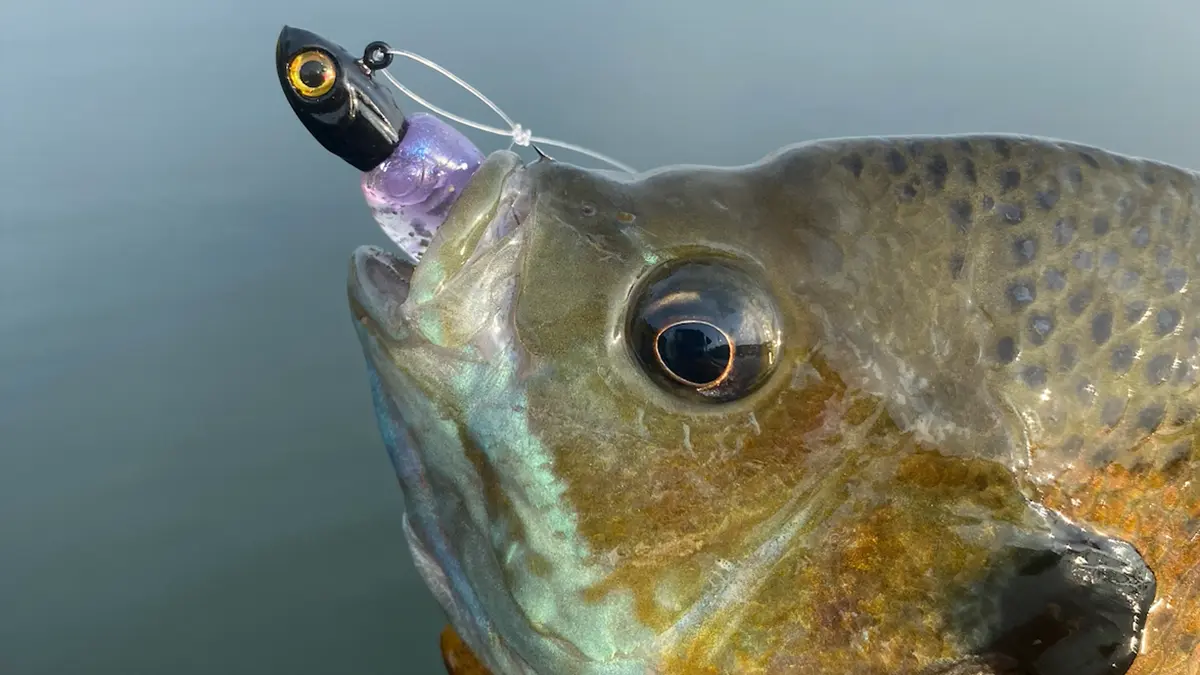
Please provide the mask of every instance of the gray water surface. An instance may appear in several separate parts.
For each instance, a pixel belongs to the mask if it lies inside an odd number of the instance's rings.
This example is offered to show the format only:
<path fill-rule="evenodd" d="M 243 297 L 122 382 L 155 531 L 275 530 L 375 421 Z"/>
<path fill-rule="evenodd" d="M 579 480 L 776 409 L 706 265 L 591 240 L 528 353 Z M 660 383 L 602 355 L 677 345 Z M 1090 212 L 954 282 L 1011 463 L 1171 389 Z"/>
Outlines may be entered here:
<path fill-rule="evenodd" d="M 1200 5 L 1176 1 L 1022 0 L 969 4 L 949 0 L 721 3 L 699 1 L 574 3 L 526 0 L 390 3 L 315 1 L 4 0 L 0 16 L 0 674 L 429 674 L 441 672 L 436 640 L 444 619 L 415 574 L 402 540 L 400 495 L 374 425 L 364 373 L 343 292 L 348 255 L 357 244 L 385 244 L 360 198 L 355 171 L 321 149 L 291 115 L 273 75 L 274 39 L 283 23 L 315 30 L 354 49 L 380 38 L 436 59 L 485 91 L 534 132 L 581 143 L 643 168 L 671 162 L 745 163 L 785 144 L 822 136 L 1007 130 L 1061 137 L 1200 168 Z M 399 75 L 433 100 L 490 124 L 486 110 L 435 76 L 401 63 Z M 506 146 L 502 139 L 474 134 L 486 152 Z"/>

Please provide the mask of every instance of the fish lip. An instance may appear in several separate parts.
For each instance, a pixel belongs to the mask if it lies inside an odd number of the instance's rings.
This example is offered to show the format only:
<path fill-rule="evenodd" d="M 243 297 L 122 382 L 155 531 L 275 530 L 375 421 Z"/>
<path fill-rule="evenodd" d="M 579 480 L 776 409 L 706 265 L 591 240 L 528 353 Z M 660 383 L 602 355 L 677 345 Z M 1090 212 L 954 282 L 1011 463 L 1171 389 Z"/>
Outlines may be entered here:
<path fill-rule="evenodd" d="M 398 341 L 404 339 L 406 322 L 403 313 L 403 306 L 409 296 L 411 279 L 415 269 L 413 264 L 388 251 L 376 246 L 367 245 L 358 247 L 351 256 L 348 284 L 348 295 L 354 321 L 370 326 L 376 334 Z"/>
<path fill-rule="evenodd" d="M 370 320 L 380 332 L 396 342 L 405 338 L 406 306 L 413 278 L 421 264 L 374 245 L 365 245 L 356 248 L 352 254 L 348 278 L 348 289 L 353 318 L 357 321 Z M 531 212 L 535 198 L 534 181 L 529 177 L 526 165 L 518 164 L 505 173 L 501 179 L 501 188 L 494 206 L 494 215 L 487 221 L 472 226 L 482 230 L 470 258 L 473 260 L 489 251 L 526 220 Z M 454 228 L 453 211 L 443 227 Z M 376 206 L 369 191 L 363 190 L 369 205 Z M 422 256 L 436 258 L 437 251 L 432 251 L 429 256 Z M 443 236 L 458 233 L 446 232 Z"/>
<path fill-rule="evenodd" d="M 530 216 L 536 197 L 535 181 L 530 174 L 528 165 L 521 164 L 512 168 L 503 178 L 500 193 L 495 206 L 495 214 L 486 224 L 475 248 L 472 259 L 491 249 L 526 221 Z"/>
<path fill-rule="evenodd" d="M 438 257 L 436 245 L 416 264 L 389 250 L 373 245 L 358 246 L 350 257 L 347 284 L 348 300 L 367 366 L 376 413 L 386 449 L 406 496 L 405 533 L 412 554 L 424 580 L 476 656 L 500 672 L 531 675 L 532 671 L 498 629 L 492 609 L 473 586 L 464 568 L 465 555 L 458 554 L 447 533 L 447 523 L 437 507 L 440 498 L 430 482 L 426 440 L 418 432 L 419 420 L 407 419 L 410 398 L 424 398 L 406 361 L 396 358 L 393 350 L 428 346 L 415 327 L 412 315 L 426 298 L 423 292 L 410 303 L 413 278 L 423 264 L 435 265 Z M 443 235 L 464 236 L 478 232 L 478 239 L 466 265 L 502 243 L 506 235 L 521 223 L 532 208 L 532 182 L 524 179 L 524 164 L 517 164 L 503 174 L 491 217 L 483 221 L 455 220 L 452 210 Z"/>

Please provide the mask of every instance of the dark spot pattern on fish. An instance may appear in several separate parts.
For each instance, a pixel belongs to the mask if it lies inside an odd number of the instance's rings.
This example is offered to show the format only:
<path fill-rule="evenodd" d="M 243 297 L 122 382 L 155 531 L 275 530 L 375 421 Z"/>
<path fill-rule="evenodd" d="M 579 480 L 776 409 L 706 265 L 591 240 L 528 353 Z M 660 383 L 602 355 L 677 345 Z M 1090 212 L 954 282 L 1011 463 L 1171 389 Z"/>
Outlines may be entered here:
<path fill-rule="evenodd" d="M 1077 165 L 1070 165 L 1065 170 L 1067 181 L 1076 189 L 1080 188 L 1083 184 L 1083 175 L 1081 167 Z"/>
<path fill-rule="evenodd" d="M 1000 194 L 1004 194 L 1016 189 L 1020 186 L 1021 180 L 1021 175 L 1019 170 L 1015 168 L 1010 167 L 1002 170 L 999 176 Z"/>
<path fill-rule="evenodd" d="M 951 255 L 949 262 L 949 268 L 952 279 L 959 280 L 962 276 L 965 264 L 965 256 L 959 252 Z"/>
<path fill-rule="evenodd" d="M 1044 367 L 1036 365 L 1029 365 L 1023 369 L 1022 377 L 1027 386 L 1034 389 L 1042 388 L 1047 384 L 1047 372 Z"/>
<path fill-rule="evenodd" d="M 1089 287 L 1072 294 L 1068 301 L 1068 308 L 1073 315 L 1078 316 L 1083 313 L 1090 304 L 1093 298 L 1093 292 Z"/>
<path fill-rule="evenodd" d="M 1133 215 L 1137 207 L 1135 199 L 1130 194 L 1122 194 L 1117 200 L 1116 205 L 1117 213 L 1122 221 L 1128 221 Z"/>
<path fill-rule="evenodd" d="M 1057 219 L 1053 228 L 1053 236 L 1056 244 L 1060 247 L 1068 245 L 1074 237 L 1076 230 L 1076 221 L 1074 217 L 1069 216 Z"/>
<path fill-rule="evenodd" d="M 1177 409 L 1172 419 L 1172 425 L 1178 427 L 1185 426 L 1194 423 L 1200 413 L 1196 408 L 1188 404 L 1184 404 Z M 1190 443 L 1187 443 L 1188 448 L 1190 451 Z"/>
<path fill-rule="evenodd" d="M 1082 151 L 1078 153 L 1082 160 L 1089 166 L 1094 169 L 1100 169 L 1100 163 L 1090 152 Z"/>
<path fill-rule="evenodd" d="M 1011 144 L 1009 140 L 1001 138 L 993 139 L 993 147 L 997 154 L 999 154 L 1002 159 L 1009 159 L 1011 156 Z"/>
<path fill-rule="evenodd" d="M 893 148 L 887 154 L 887 162 L 889 170 L 892 174 L 901 174 L 908 170 L 908 161 L 900 151 Z"/>
<path fill-rule="evenodd" d="M 1135 349 L 1132 345 L 1126 344 L 1121 344 L 1112 351 L 1110 365 L 1113 371 L 1119 374 L 1125 374 L 1131 367 L 1135 357 Z"/>
<path fill-rule="evenodd" d="M 1140 279 L 1140 275 L 1136 270 L 1128 269 L 1124 269 L 1117 275 L 1114 286 L 1119 291 L 1124 292 L 1132 290 L 1137 284 Z"/>
<path fill-rule="evenodd" d="M 949 166 L 946 157 L 941 153 L 933 155 L 926 167 L 927 175 L 931 188 L 936 191 L 944 189 L 949 172 Z"/>
<path fill-rule="evenodd" d="M 1146 376 L 1148 383 L 1152 386 L 1158 386 L 1164 384 L 1169 378 L 1175 362 L 1175 356 L 1166 354 L 1161 354 L 1150 359 L 1146 366 Z"/>
<path fill-rule="evenodd" d="M 962 163 L 962 172 L 967 182 L 972 185 L 977 184 L 977 173 L 976 166 L 973 160 L 969 158 L 965 158 Z"/>
<path fill-rule="evenodd" d="M 1012 282 L 1008 289 L 1008 296 L 1013 309 L 1018 311 L 1033 303 L 1036 298 L 1036 289 L 1034 284 L 1031 280 L 1023 279 Z"/>
<path fill-rule="evenodd" d="M 1172 258 L 1171 247 L 1164 245 L 1160 245 L 1156 248 L 1155 257 L 1155 264 L 1161 269 L 1165 269 L 1170 265 Z"/>
<path fill-rule="evenodd" d="M 1179 310 L 1169 307 L 1163 307 L 1158 310 L 1156 317 L 1156 333 L 1160 336 L 1165 336 L 1173 333 L 1179 324 L 1181 319 L 1181 314 Z"/>
<path fill-rule="evenodd" d="M 1036 238 L 1032 235 L 1025 235 L 1014 240 L 1013 245 L 1013 254 L 1016 265 L 1020 267 L 1028 265 L 1034 261 L 1037 256 L 1038 248 L 1038 243 Z"/>
<path fill-rule="evenodd" d="M 1127 403 L 1125 398 L 1109 397 L 1102 406 L 1100 412 L 1100 420 L 1103 425 L 1109 427 L 1114 427 L 1118 425 L 1123 417 Z"/>
<path fill-rule="evenodd" d="M 1053 317 L 1043 314 L 1032 314 L 1029 319 L 1029 334 L 1031 343 L 1038 346 L 1043 345 L 1047 342 L 1054 328 L 1054 321 Z"/>
<path fill-rule="evenodd" d="M 997 212 L 1002 223 L 1009 225 L 1021 223 L 1024 219 L 1024 208 L 1020 204 L 1002 203 L 997 206 Z"/>
<path fill-rule="evenodd" d="M 969 202 L 964 199 L 956 199 L 949 204 L 949 211 L 950 219 L 960 233 L 965 233 L 970 229 L 972 218 L 972 208 Z"/>
<path fill-rule="evenodd" d="M 1096 345 L 1103 345 L 1112 337 L 1113 317 L 1111 312 L 1104 311 L 1094 316 L 1091 323 L 1091 334 L 1093 341 Z"/>
<path fill-rule="evenodd" d="M 844 156 L 839 160 L 839 164 L 851 172 L 855 178 L 860 178 L 864 168 L 864 161 L 861 154 L 857 153 L 853 153 Z"/>
<path fill-rule="evenodd" d="M 1149 303 L 1142 299 L 1138 299 L 1132 301 L 1126 305 L 1125 312 L 1126 323 L 1133 325 L 1139 323 L 1144 319 L 1149 312 Z"/>
<path fill-rule="evenodd" d="M 1188 280 L 1188 273 L 1186 269 L 1180 268 L 1172 268 L 1167 270 L 1164 276 L 1164 286 L 1167 293 L 1172 294 L 1181 292 L 1187 284 Z"/>
<path fill-rule="evenodd" d="M 1049 189 L 1044 191 L 1038 192 L 1035 200 L 1039 208 L 1048 211 L 1054 208 L 1059 200 L 1060 196 L 1057 190 Z"/>
<path fill-rule="evenodd" d="M 1067 284 L 1067 278 L 1065 273 L 1060 269 L 1053 267 L 1047 267 L 1043 273 L 1043 283 L 1047 290 L 1058 292 L 1065 289 Z"/>
<path fill-rule="evenodd" d="M 1013 362 L 1016 359 L 1018 352 L 1014 338 L 1010 336 L 1004 336 L 997 341 L 996 350 L 997 360 L 1002 364 L 1006 365 Z"/>
<path fill-rule="evenodd" d="M 1133 233 L 1131 240 L 1131 244 L 1135 247 L 1142 248 L 1148 245 L 1150 241 L 1150 231 L 1148 227 L 1143 225 L 1136 228 Z"/>
<path fill-rule="evenodd" d="M 1094 234 L 1098 236 L 1106 235 L 1110 231 L 1111 223 L 1109 217 L 1104 214 L 1097 214 L 1093 219 L 1092 224 Z"/>
<path fill-rule="evenodd" d="M 1059 372 L 1069 372 L 1078 364 L 1078 349 L 1073 343 L 1064 343 L 1060 345 L 1059 354 Z"/>
<path fill-rule="evenodd" d="M 1137 425 L 1140 430 L 1147 432 L 1153 432 L 1157 430 L 1162 423 L 1165 417 L 1165 408 L 1160 404 L 1152 404 L 1139 411 L 1137 419 Z"/>

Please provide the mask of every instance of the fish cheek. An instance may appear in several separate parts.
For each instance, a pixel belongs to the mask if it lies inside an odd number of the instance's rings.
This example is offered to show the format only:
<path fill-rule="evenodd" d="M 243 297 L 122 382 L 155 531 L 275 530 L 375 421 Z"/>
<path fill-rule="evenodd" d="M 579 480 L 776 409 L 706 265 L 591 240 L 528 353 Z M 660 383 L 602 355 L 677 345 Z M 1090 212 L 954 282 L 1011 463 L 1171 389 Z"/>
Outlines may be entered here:
<path fill-rule="evenodd" d="M 788 650 L 805 655 L 800 672 L 908 672 L 940 659 L 956 659 L 973 653 L 969 633 L 956 619 L 956 613 L 971 600 L 971 585 L 986 577 L 995 546 L 994 527 L 1019 518 L 1025 506 L 1010 475 L 999 464 L 984 460 L 949 457 L 916 447 L 889 422 L 859 452 L 875 456 L 871 467 L 864 468 L 837 515 L 820 538 L 820 545 L 792 552 L 792 565 L 780 565 L 758 600 L 780 612 L 764 628 L 786 641 L 790 635 L 804 638 Z M 802 643 L 821 644 L 821 650 L 805 649 Z"/>
<path fill-rule="evenodd" d="M 770 406 L 729 414 L 687 415 L 648 395 L 654 383 L 637 386 L 631 362 L 602 364 L 590 370 L 574 369 L 537 383 L 530 391 L 529 418 L 553 457 L 555 476 L 563 482 L 563 499 L 577 515 L 577 531 L 594 556 L 611 570 L 610 576 L 590 591 L 594 602 L 615 594 L 631 594 L 639 622 L 663 631 L 695 602 L 728 561 L 738 560 L 771 532 L 761 526 L 782 509 L 807 474 L 807 449 L 799 435 L 821 424 L 816 411 L 841 390 L 837 382 L 815 381 L 802 390 L 787 390 L 788 406 Z"/>

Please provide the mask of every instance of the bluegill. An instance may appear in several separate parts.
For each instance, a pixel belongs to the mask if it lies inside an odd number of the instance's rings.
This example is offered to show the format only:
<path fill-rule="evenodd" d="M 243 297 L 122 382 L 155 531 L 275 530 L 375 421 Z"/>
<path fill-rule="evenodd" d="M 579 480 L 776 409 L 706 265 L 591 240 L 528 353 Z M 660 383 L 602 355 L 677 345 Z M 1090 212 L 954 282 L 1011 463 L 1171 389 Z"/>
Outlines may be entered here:
<path fill-rule="evenodd" d="M 1198 673 L 1200 486 L 1193 484 L 1200 330 L 1190 280 L 1197 273 L 1200 178 L 1193 172 L 1072 143 L 1020 136 L 976 136 L 842 139 L 797 144 L 743 168 L 671 167 L 635 176 L 587 170 L 544 159 L 526 165 L 509 151 L 489 155 L 455 203 L 418 266 L 371 246 L 354 252 L 348 287 L 381 430 L 406 495 L 405 529 L 415 560 L 458 634 L 487 667 L 498 674 L 793 673 L 1133 673 L 1151 675 Z"/>

